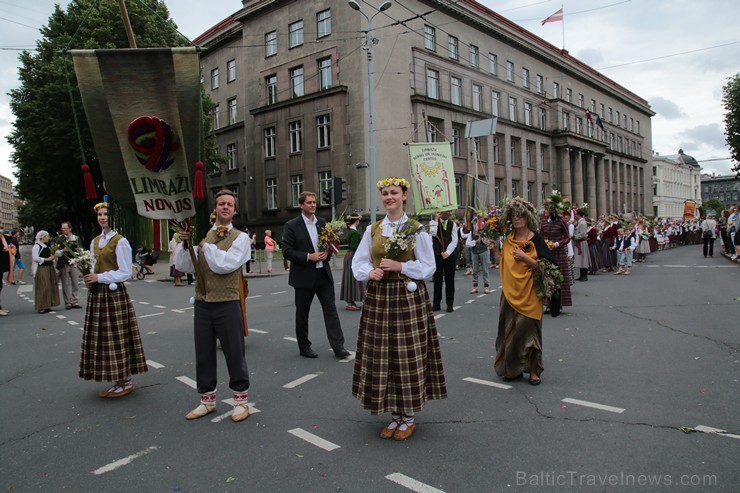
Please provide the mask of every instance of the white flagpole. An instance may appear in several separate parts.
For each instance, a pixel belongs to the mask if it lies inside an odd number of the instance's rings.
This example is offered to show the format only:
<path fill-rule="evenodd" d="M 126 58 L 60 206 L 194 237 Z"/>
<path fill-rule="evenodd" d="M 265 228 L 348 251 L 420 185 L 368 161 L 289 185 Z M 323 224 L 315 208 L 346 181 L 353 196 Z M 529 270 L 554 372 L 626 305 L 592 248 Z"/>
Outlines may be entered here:
<path fill-rule="evenodd" d="M 563 6 L 561 3 L 562 17 L 562 22 L 561 20 L 562 28 L 562 40 L 563 50 L 565 50 L 565 46 L 564 21 L 565 18 L 564 13 Z"/>

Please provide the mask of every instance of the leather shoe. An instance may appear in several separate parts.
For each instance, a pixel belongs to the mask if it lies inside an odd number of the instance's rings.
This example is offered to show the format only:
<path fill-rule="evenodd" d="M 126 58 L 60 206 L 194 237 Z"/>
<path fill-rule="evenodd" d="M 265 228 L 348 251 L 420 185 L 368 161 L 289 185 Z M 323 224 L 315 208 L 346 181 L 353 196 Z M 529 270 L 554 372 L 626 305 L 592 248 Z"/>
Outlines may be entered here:
<path fill-rule="evenodd" d="M 300 350 L 300 355 L 307 358 L 318 358 L 318 354 L 310 348 Z"/>
<path fill-rule="evenodd" d="M 396 430 L 393 436 L 393 439 L 399 441 L 405 440 L 409 438 L 414 434 L 417 425 L 418 424 L 414 423 L 405 430 L 401 430 L 399 426 Z"/>
<path fill-rule="evenodd" d="M 355 305 L 348 305 L 344 308 L 348 311 L 360 311 L 361 309 L 361 308 Z"/>
<path fill-rule="evenodd" d="M 76 309 L 83 309 L 81 308 L 83 307 L 78 304 L 75 304 L 71 305 L 71 308 Z"/>
<path fill-rule="evenodd" d="M 334 351 L 336 357 L 341 359 L 348 358 L 352 354 L 344 348 L 341 348 Z"/>
<path fill-rule="evenodd" d="M 435 311 L 439 311 L 441 310 L 441 306 L 439 305 L 433 305 L 432 310 Z"/>
<path fill-rule="evenodd" d="M 450 313 L 448 312 L 453 312 L 454 310 L 452 306 L 448 306 L 447 305 L 446 312 Z"/>
<path fill-rule="evenodd" d="M 207 415 L 216 411 L 216 404 L 206 404 L 202 403 L 186 415 L 186 420 L 193 420 L 201 418 Z"/>
<path fill-rule="evenodd" d="M 523 377 L 523 373 L 521 373 L 518 375 L 513 377 L 509 377 L 503 376 L 502 379 L 503 381 L 508 382 L 513 381 L 519 379 Z"/>

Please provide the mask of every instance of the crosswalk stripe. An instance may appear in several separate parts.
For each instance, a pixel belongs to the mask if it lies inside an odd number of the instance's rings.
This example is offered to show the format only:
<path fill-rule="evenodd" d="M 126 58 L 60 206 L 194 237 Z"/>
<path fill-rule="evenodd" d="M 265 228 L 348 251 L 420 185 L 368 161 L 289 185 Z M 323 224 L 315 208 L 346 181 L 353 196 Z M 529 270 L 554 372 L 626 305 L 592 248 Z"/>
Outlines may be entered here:
<path fill-rule="evenodd" d="M 296 428 L 288 431 L 289 433 L 327 451 L 331 451 L 342 447 L 317 436 L 300 428 Z"/>

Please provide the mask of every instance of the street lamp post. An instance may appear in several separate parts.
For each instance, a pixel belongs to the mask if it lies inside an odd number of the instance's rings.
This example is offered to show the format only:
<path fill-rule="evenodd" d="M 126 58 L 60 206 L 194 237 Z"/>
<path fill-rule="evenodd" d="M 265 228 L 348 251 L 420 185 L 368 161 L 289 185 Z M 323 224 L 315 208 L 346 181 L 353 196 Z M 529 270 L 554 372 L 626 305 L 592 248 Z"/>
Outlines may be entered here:
<path fill-rule="evenodd" d="M 356 0 L 349 0 L 348 4 L 353 9 L 359 12 L 367 21 L 367 27 L 365 44 L 365 48 L 367 52 L 368 76 L 368 104 L 369 126 L 369 177 L 370 211 L 371 223 L 376 222 L 376 172 L 375 149 L 374 108 L 374 90 L 373 57 L 372 53 L 373 47 L 378 41 L 372 34 L 372 19 L 380 13 L 391 7 L 391 1 L 386 1 L 382 3 L 377 12 L 371 16 L 366 15 L 363 11 L 361 6 Z"/>

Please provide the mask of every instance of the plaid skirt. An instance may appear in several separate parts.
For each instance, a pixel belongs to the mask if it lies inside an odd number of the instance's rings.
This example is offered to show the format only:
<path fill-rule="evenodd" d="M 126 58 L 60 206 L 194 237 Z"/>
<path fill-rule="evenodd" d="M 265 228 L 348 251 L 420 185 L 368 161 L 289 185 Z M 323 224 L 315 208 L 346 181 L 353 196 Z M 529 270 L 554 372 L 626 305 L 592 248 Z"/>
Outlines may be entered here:
<path fill-rule="evenodd" d="M 60 305 L 60 298 L 58 285 L 56 271 L 52 264 L 39 266 L 34 281 L 35 309 L 38 311 L 52 308 Z"/>
<path fill-rule="evenodd" d="M 111 291 L 107 285 L 95 284 L 88 292 L 79 374 L 82 379 L 103 382 L 123 380 L 131 375 L 144 373 L 148 370 L 134 308 L 124 283 L 120 283 L 117 290 Z"/>
<path fill-rule="evenodd" d="M 340 293 L 340 300 L 348 303 L 362 302 L 364 297 L 365 288 L 364 287 L 364 283 L 357 281 L 354 277 L 351 267 L 353 257 L 355 252 L 348 252 L 344 258 L 343 269 Z"/>
<path fill-rule="evenodd" d="M 352 395 L 360 400 L 361 406 L 375 415 L 392 412 L 407 413 L 420 411 L 427 400 L 447 398 L 447 393 L 437 330 L 426 287 L 423 281 L 415 281 L 419 289 L 410 293 L 406 288 L 408 281 L 404 279 L 369 281 L 361 314 L 352 386 Z"/>

